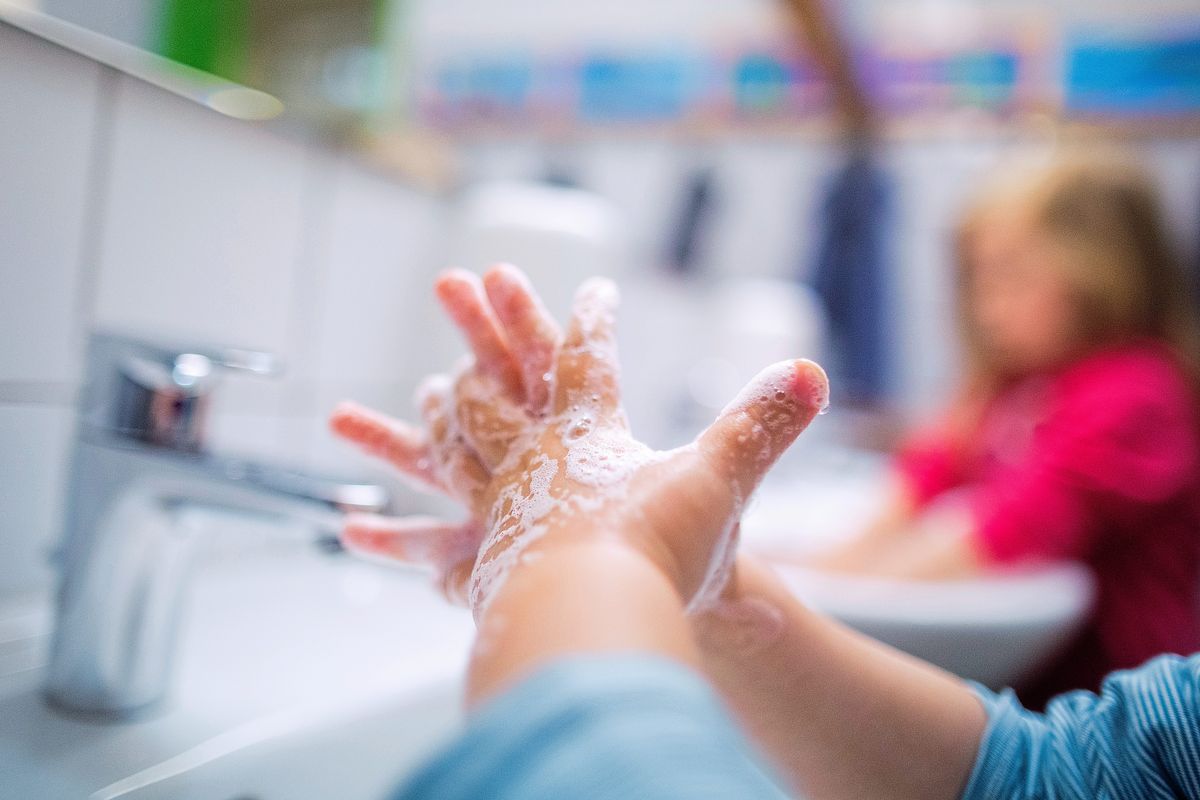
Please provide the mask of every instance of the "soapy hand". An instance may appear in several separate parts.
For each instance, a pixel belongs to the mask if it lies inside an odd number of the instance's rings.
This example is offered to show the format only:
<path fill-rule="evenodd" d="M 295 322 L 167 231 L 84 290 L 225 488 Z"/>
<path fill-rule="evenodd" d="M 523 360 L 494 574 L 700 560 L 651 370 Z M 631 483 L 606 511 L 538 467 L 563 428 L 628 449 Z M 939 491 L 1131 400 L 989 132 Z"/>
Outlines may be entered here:
<path fill-rule="evenodd" d="M 638 552 L 663 571 L 693 610 L 713 605 L 728 578 L 736 548 L 737 524 L 743 505 L 768 469 L 826 403 L 828 385 L 820 368 L 806 360 L 783 362 L 764 369 L 694 443 L 666 452 L 654 452 L 633 438 L 621 407 L 614 325 L 617 288 L 608 280 L 594 279 L 580 287 L 565 337 L 518 270 L 502 265 L 480 279 L 461 271 L 449 271 L 438 280 L 437 296 L 469 342 L 475 361 L 452 377 L 434 376 L 417 392 L 425 429 L 415 428 L 347 403 L 335 411 L 331 423 L 336 432 L 391 463 L 416 484 L 451 495 L 468 507 L 470 521 L 456 525 L 426 518 L 400 519 L 351 516 L 342 536 L 349 548 L 434 567 L 448 595 L 467 600 L 478 615 L 510 572 L 548 547 L 568 546 L 579 537 L 603 538 Z"/>

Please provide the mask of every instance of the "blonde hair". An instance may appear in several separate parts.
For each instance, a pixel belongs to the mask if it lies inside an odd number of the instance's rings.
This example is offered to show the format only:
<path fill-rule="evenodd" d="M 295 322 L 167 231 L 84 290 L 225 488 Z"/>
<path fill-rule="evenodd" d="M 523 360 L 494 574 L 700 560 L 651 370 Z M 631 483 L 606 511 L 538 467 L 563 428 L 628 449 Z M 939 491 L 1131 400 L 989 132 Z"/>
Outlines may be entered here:
<path fill-rule="evenodd" d="M 1080 333 L 1091 348 L 1140 339 L 1152 339 L 1165 343 L 1194 378 L 1200 375 L 1200 333 L 1192 287 L 1167 230 L 1156 188 L 1145 172 L 1128 159 L 1110 154 L 1074 153 L 1055 160 L 1051 165 L 1010 171 L 1002 182 L 993 183 L 968 209 L 960 221 L 956 237 L 958 311 L 966 348 L 968 372 L 978 381 L 993 384 L 1002 378 L 1002 368 L 979 334 L 968 305 L 971 277 L 971 241 L 976 231 L 999 213 L 1017 213 L 1069 255 L 1062 264 L 1076 304 Z"/>

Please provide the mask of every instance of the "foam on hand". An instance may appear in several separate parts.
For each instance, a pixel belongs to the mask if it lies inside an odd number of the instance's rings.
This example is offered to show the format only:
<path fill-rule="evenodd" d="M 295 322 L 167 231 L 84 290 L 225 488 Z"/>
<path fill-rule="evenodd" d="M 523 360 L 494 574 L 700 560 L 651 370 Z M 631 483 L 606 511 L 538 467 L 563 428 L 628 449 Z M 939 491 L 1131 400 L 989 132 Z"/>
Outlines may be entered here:
<path fill-rule="evenodd" d="M 713 453 L 731 452 L 730 463 L 745 468 L 726 472 L 730 492 L 719 494 L 718 518 L 702 520 L 710 558 L 687 608 L 691 612 L 713 609 L 728 580 L 736 555 L 740 514 L 759 478 L 817 410 L 829 404 L 825 374 L 811 362 L 783 361 L 762 371 L 721 414 L 722 435 L 715 437 L 717 450 L 699 450 L 705 443 L 665 452 L 655 451 L 633 438 L 619 402 L 619 381 L 614 322 L 618 293 L 614 283 L 603 278 L 586 281 L 575 297 L 572 326 L 559 352 L 557 368 L 544 372 L 525 362 L 517 366 L 525 376 L 539 377 L 554 401 L 542 408 L 527 394 L 525 406 L 509 400 L 496 382 L 465 363 L 453 383 L 443 378 L 423 385 L 419 400 L 433 435 L 436 467 L 443 481 L 456 489 L 461 499 L 477 500 L 482 489 L 490 496 L 484 536 L 469 579 L 468 598 L 477 616 L 483 613 L 514 567 L 537 554 L 529 548 L 548 533 L 548 519 L 586 515 L 592 527 L 608 512 L 619 526 L 632 481 L 713 480 Z M 494 291 L 500 298 L 528 289 L 500 274 Z"/>

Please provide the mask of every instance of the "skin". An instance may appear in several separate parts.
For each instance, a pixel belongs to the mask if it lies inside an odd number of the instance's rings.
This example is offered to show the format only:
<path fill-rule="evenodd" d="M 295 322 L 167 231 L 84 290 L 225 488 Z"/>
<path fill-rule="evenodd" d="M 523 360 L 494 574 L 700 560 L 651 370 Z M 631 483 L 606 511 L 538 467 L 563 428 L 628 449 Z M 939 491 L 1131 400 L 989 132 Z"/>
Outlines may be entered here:
<path fill-rule="evenodd" d="M 639 651 L 674 659 L 708 674 L 743 723 L 794 786 L 813 798 L 952 798 L 958 795 L 973 762 L 984 725 L 983 710 L 966 686 L 951 676 L 859 636 L 803 608 L 766 567 L 742 555 L 725 578 L 720 601 L 689 615 L 684 611 L 712 573 L 716 554 L 749 493 L 825 402 L 827 388 L 820 368 L 802 361 L 779 365 L 752 382 L 747 402 L 735 403 L 691 446 L 663 454 L 633 470 L 615 494 L 556 472 L 550 491 L 567 500 L 536 520 L 537 534 L 510 527 L 506 546 L 523 548 L 507 578 L 487 598 L 475 598 L 479 635 L 469 674 L 469 701 L 478 702 L 553 659 L 582 652 Z M 430 520 L 400 521 L 359 517 L 348 520 L 344 538 L 351 548 L 433 566 L 452 595 L 470 597 L 471 564 L 494 556 L 495 536 L 510 488 L 527 489 L 530 465 L 561 456 L 563 419 L 579 397 L 599 397 L 595 422 L 616 457 L 631 441 L 621 411 L 610 315 L 595 314 L 597 291 L 585 291 L 563 340 L 547 317 L 512 327 L 498 310 L 447 308 L 475 352 L 475 364 L 440 401 L 426 391 L 421 406 L 453 413 L 460 432 L 448 437 L 440 414 L 426 412 L 428 449 L 411 447 L 415 430 L 352 406 L 340 406 L 331 420 L 335 430 L 410 476 L 427 474 L 412 460 L 431 459 L 441 487 L 464 502 L 476 523 L 457 525 Z M 486 302 L 479 294 L 443 284 L 471 281 L 457 272 L 441 277 L 437 291 L 444 304 Z M 548 351 L 555 353 L 552 392 L 536 387 Z M 519 282 L 510 267 L 490 271 L 482 283 L 506 282 L 516 292 Z M 494 403 L 481 405 L 476 390 L 490 382 Z M 532 301 L 518 304 L 544 315 L 527 284 L 518 286 Z M 496 325 L 508 354 L 499 350 L 486 326 Z M 536 368 L 519 363 L 518 352 L 543 361 Z M 396 434 L 407 446 L 381 446 L 380 442 Z M 475 543 L 480 556 L 454 562 Z M 508 425 L 513 405 L 521 411 L 520 425 Z M 495 357 L 511 359 L 508 367 L 485 362 Z M 482 452 L 467 443 L 485 441 Z"/>
<path fill-rule="evenodd" d="M 967 298 L 968 311 L 985 345 L 1004 374 L 1027 375 L 1050 370 L 1070 360 L 1081 348 L 1075 303 L 1068 280 L 1064 249 L 1042 231 L 1019 209 L 995 211 L 972 235 L 968 257 L 971 273 Z M 897 475 L 886 508 L 858 537 L 803 562 L 808 566 L 834 572 L 920 580 L 963 578 L 983 573 L 988 567 L 977 546 L 976 523 L 967 513 L 922 517 L 901 478 Z M 987 392 L 977 387 L 963 387 L 944 419 L 944 433 L 968 447 L 985 408 Z"/>
<path fill-rule="evenodd" d="M 988 349 L 994 353 L 1006 372 L 1013 374 L 1028 374 L 1050 369 L 1070 359 L 1080 345 L 1075 302 L 1068 279 L 1063 248 L 1019 211 L 1002 212 L 998 211 L 977 229 L 971 239 L 969 257 L 971 276 L 968 298 L 969 312 Z"/>

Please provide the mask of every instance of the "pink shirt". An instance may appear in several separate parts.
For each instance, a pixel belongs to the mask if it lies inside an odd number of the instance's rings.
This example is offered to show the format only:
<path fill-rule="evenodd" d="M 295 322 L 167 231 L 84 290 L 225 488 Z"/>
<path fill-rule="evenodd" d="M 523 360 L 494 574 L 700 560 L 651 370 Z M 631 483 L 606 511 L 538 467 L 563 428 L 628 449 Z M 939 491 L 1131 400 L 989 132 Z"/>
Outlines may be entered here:
<path fill-rule="evenodd" d="M 935 430 L 916 435 L 898 455 L 897 465 L 921 506 L 946 490 L 968 486 L 981 553 L 995 564 L 1040 560 L 1078 560 L 1090 566 L 1097 579 L 1098 595 L 1092 622 L 1065 662 L 1051 668 L 1059 677 L 1049 689 L 1094 688 L 1105 671 L 1134 666 L 1161 652 L 1189 654 L 1200 649 L 1200 424 L 1195 394 L 1185 373 L 1164 348 L 1151 342 L 1099 350 L 1051 375 L 1026 378 L 1013 384 L 988 405 L 969 453 L 955 447 Z"/>

